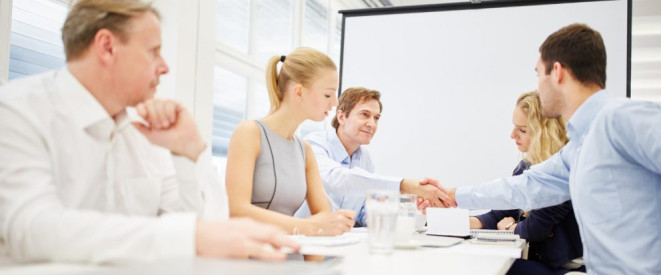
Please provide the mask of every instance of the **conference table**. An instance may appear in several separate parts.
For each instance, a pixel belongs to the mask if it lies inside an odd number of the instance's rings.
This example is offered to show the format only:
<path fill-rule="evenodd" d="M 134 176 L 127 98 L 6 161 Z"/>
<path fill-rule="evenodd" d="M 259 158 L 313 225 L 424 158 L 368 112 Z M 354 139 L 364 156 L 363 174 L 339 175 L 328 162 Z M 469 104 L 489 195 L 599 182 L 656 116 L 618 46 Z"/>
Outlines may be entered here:
<path fill-rule="evenodd" d="M 301 254 L 327 255 L 334 259 L 318 262 L 307 262 L 300 259 L 281 262 L 269 262 L 254 260 L 225 260 L 200 258 L 163 260 L 116 265 L 93 265 L 58 263 L 12 264 L 10 260 L 0 261 L 0 274 L 30 275 L 35 274 L 201 274 L 266 274 L 270 275 L 287 274 L 429 274 L 505 274 L 515 259 L 520 257 L 524 241 L 519 241 L 512 245 L 475 244 L 468 240 L 461 240 L 457 244 L 447 247 L 419 247 L 403 249 L 395 249 L 391 255 L 378 255 L 370 254 L 367 242 L 367 232 L 363 229 L 357 228 L 345 234 L 342 238 L 353 238 L 359 240 L 352 244 L 328 246 L 302 243 Z M 422 233 L 416 237 L 433 238 L 447 238 L 426 236 Z"/>

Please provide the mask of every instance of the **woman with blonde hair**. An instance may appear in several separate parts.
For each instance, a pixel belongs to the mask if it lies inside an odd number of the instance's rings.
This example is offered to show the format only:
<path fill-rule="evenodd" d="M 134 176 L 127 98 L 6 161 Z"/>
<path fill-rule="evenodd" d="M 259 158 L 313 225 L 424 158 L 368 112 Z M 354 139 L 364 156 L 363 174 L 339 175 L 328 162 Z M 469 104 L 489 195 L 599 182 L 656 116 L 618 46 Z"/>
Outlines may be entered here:
<path fill-rule="evenodd" d="M 353 228 L 355 212 L 347 210 L 331 211 L 329 200 L 323 188 L 314 154 L 309 144 L 294 134 L 299 125 L 306 119 L 317 121 L 323 120 L 337 103 L 338 76 L 336 66 L 328 56 L 312 48 L 299 48 L 286 56 L 274 56 L 268 61 L 266 79 L 271 105 L 270 113 L 262 119 L 240 123 L 233 134 L 228 149 L 226 176 L 226 183 L 232 217 L 250 217 L 256 220 L 277 225 L 288 232 L 309 235 L 339 235 Z M 306 199 L 313 215 L 305 219 L 292 217 L 296 211 Z M 282 63 L 279 73 L 277 66 Z"/>
<path fill-rule="evenodd" d="M 470 218 L 471 228 L 477 228 L 509 230 L 531 243 L 528 256 L 531 261 L 517 260 L 507 274 L 562 274 L 575 269 L 584 271 L 584 267 L 574 264 L 573 260 L 582 256 L 582 245 L 571 202 L 570 200 L 559 205 L 535 210 L 525 213 L 520 210 L 495 210 L 479 216 Z M 538 94 L 534 92 L 523 93 L 518 99 L 513 114 L 514 128 L 510 137 L 515 140 L 517 147 L 523 154 L 523 159 L 514 170 L 513 175 L 520 175 L 532 165 L 538 164 L 549 158 L 563 147 L 568 141 L 566 134 L 565 123 L 562 118 L 546 118 L 542 116 L 542 108 Z"/>

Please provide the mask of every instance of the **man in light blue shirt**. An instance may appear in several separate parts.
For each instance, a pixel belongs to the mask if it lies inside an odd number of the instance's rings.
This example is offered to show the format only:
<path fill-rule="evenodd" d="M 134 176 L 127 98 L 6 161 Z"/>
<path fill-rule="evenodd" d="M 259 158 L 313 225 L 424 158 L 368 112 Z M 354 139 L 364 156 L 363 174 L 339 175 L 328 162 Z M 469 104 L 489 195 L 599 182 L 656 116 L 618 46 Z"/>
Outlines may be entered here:
<path fill-rule="evenodd" d="M 543 163 L 536 165 L 519 176 L 499 179 L 478 185 L 448 190 L 450 197 L 455 199 L 459 207 L 470 208 L 510 209 L 515 208 L 532 209 L 555 205 L 571 199 L 580 229 L 584 250 L 584 258 L 589 274 L 661 274 L 661 147 L 661 106 L 652 103 L 608 98 L 605 91 L 606 54 L 603 42 L 599 33 L 582 24 L 574 24 L 563 28 L 548 37 L 540 48 L 540 56 L 536 69 L 539 80 L 538 89 L 545 117 L 566 117 L 569 142 L 562 150 Z"/>
<path fill-rule="evenodd" d="M 351 209 L 357 213 L 356 218 L 357 226 L 365 226 L 365 212 L 364 205 L 366 192 L 371 189 L 394 190 L 409 194 L 415 194 L 429 202 L 422 203 L 419 207 L 424 207 L 428 204 L 439 206 L 448 199 L 443 190 L 439 189 L 438 181 L 426 178 L 422 181 L 397 177 L 383 176 L 375 173 L 375 169 L 368 152 L 364 147 L 370 142 L 376 132 L 382 109 L 379 91 L 362 88 L 349 88 L 342 93 L 337 108 L 337 113 L 332 122 L 334 129 L 310 134 L 306 138 L 315 153 L 324 187 L 333 203 L 341 209 Z M 309 211 L 304 203 L 295 216 L 304 217 L 309 216 Z"/>

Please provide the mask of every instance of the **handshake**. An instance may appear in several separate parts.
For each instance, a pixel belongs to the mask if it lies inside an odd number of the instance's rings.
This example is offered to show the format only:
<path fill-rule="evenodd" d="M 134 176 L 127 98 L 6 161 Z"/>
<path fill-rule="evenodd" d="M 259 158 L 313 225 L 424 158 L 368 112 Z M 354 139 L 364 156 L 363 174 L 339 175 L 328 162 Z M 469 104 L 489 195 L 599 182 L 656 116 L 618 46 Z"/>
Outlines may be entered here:
<path fill-rule="evenodd" d="M 425 178 L 422 180 L 403 179 L 400 185 L 400 192 L 404 194 L 414 194 L 418 196 L 418 202 L 417 200 L 418 209 L 425 211 L 428 206 L 448 208 L 451 207 L 457 207 L 455 196 L 455 188 L 447 190 L 440 184 L 438 180 L 430 178 Z"/>

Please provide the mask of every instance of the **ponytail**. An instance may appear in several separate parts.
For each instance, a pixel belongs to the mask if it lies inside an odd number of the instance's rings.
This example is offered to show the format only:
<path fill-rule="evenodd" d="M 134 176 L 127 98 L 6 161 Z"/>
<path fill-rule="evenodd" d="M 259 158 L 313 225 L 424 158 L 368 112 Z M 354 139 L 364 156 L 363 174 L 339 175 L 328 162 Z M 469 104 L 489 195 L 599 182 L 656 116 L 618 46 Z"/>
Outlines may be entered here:
<path fill-rule="evenodd" d="M 319 69 L 330 69 L 337 70 L 336 66 L 332 60 L 325 54 L 317 50 L 310 48 L 301 47 L 295 50 L 286 56 L 274 56 L 269 59 L 266 70 L 266 83 L 271 105 L 270 114 L 279 109 L 284 98 L 287 84 L 290 80 L 303 85 L 307 85 L 313 82 L 315 76 Z M 277 69 L 278 62 L 283 62 L 279 73 Z"/>
<path fill-rule="evenodd" d="M 269 60 L 267 64 L 266 73 L 266 84 L 270 100 L 270 107 L 271 105 L 270 113 L 274 112 L 278 109 L 283 98 L 283 94 L 279 88 L 277 66 L 281 58 L 277 56 L 272 56 Z"/>

